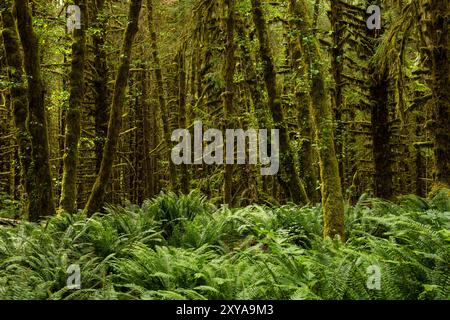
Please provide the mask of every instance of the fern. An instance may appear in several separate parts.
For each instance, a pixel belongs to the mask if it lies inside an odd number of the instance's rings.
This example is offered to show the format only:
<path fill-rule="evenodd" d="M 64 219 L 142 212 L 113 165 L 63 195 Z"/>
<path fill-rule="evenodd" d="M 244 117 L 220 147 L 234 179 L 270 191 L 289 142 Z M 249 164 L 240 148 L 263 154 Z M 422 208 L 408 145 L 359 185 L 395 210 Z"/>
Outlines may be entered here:
<path fill-rule="evenodd" d="M 402 197 L 395 203 L 362 196 L 355 206 L 346 208 L 346 223 L 349 238 L 345 244 L 337 240 L 322 240 L 321 208 L 290 205 L 276 207 L 254 205 L 243 208 L 214 207 L 196 191 L 188 195 L 164 194 L 141 205 L 108 206 L 106 215 L 96 215 L 90 218 L 81 214 L 52 217 L 42 224 L 22 223 L 15 227 L 0 227 L 0 299 L 220 299 L 224 300 L 243 299 L 450 299 L 450 219 L 448 190 L 436 193 L 432 200 L 410 195 Z M 72 264 L 79 265 L 81 273 L 81 289 L 73 290 L 67 287 L 67 267 Z M 369 289 L 367 283 L 369 266 L 377 266 L 381 272 L 381 290 Z"/>

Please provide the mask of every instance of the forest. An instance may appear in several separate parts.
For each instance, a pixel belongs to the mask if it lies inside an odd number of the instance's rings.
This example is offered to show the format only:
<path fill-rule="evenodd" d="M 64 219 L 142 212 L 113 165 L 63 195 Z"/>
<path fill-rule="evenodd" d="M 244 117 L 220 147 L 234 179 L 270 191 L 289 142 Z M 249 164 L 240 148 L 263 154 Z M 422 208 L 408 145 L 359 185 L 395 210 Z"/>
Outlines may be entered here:
<path fill-rule="evenodd" d="M 0 300 L 450 300 L 450 0 L 0 0 Z"/>

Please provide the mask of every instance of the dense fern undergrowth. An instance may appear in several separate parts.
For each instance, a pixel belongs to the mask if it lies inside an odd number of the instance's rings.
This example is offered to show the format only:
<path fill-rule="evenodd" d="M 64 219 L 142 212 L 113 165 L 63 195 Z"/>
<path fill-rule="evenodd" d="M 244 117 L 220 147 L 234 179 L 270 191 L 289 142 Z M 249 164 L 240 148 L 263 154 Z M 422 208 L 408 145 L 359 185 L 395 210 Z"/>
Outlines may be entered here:
<path fill-rule="evenodd" d="M 267 299 L 450 299 L 450 191 L 444 189 L 429 201 L 412 195 L 400 198 L 397 203 L 362 197 L 357 204 L 346 208 L 347 241 L 343 243 L 337 239 L 322 240 L 321 207 L 300 207 L 293 205 L 270 207 L 255 205 L 239 209 L 217 208 L 196 192 L 187 195 L 163 194 L 138 206 L 108 206 L 106 215 L 96 215 L 89 219 L 81 214 L 56 216 L 39 225 L 23 222 L 14 227 L 0 227 L 0 299 Z M 67 267 L 73 264 L 79 265 L 81 272 L 81 289 L 75 290 L 67 288 Z M 377 266 L 381 272 L 380 290 L 367 288 L 368 266 Z"/>

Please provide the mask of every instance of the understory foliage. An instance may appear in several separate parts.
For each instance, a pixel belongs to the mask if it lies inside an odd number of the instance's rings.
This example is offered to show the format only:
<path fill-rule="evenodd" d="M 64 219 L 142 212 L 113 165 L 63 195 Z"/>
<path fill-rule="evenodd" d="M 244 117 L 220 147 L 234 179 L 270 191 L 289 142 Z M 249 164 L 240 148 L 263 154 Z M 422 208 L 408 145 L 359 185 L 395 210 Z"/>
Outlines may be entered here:
<path fill-rule="evenodd" d="M 89 219 L 81 214 L 55 216 L 40 225 L 24 222 L 14 227 L 0 227 L 0 299 L 450 299 L 450 190 L 443 190 L 430 200 L 411 195 L 399 198 L 395 203 L 363 196 L 355 205 L 346 207 L 347 242 L 343 243 L 337 239 L 322 239 L 322 219 L 320 207 L 301 207 L 293 205 L 274 207 L 253 205 L 245 208 L 230 209 L 224 205 L 218 209 L 196 191 L 188 195 L 162 194 L 140 206 L 108 207 L 106 215 L 95 215 Z M 77 263 L 81 270 L 81 290 L 67 289 L 67 267 Z M 381 290 L 367 289 L 368 266 L 378 266 L 381 271 Z"/>

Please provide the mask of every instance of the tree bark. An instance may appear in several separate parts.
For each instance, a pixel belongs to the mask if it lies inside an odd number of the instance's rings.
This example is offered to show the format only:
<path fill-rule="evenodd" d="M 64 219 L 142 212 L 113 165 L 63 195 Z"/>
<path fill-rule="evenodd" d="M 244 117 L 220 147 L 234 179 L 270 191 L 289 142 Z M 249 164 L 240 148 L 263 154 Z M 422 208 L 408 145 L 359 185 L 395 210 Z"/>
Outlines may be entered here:
<path fill-rule="evenodd" d="M 389 78 L 388 69 L 380 67 L 380 63 L 376 60 L 369 63 L 369 90 L 372 132 L 372 148 L 373 160 L 375 169 L 373 182 L 374 196 L 385 199 L 392 199 L 394 190 L 393 181 L 392 163 L 393 155 L 391 149 L 392 129 L 390 124 L 389 109 Z M 368 32 L 368 40 L 371 45 L 369 49 L 372 56 L 376 54 L 380 34 L 380 30 L 372 30 Z M 372 2 L 368 1 L 367 6 Z"/>
<path fill-rule="evenodd" d="M 450 42 L 449 38 L 450 30 L 450 2 L 447 0 L 419 0 L 421 27 L 421 33 L 423 44 L 423 50 L 426 56 L 425 65 L 430 71 L 429 85 L 432 93 L 432 123 L 428 126 L 433 138 L 435 162 L 434 178 L 435 182 L 435 187 L 445 186 L 450 188 L 450 77 Z"/>
<path fill-rule="evenodd" d="M 344 28 L 342 21 L 343 10 L 340 1 L 331 1 L 330 20 L 333 33 L 333 44 L 331 50 L 332 59 L 331 64 L 331 71 L 334 80 L 333 101 L 334 117 L 336 122 L 335 139 L 336 154 L 338 161 L 340 177 L 341 177 L 341 183 L 344 188 L 346 187 L 345 182 L 343 159 L 343 126 L 342 121 L 343 93 L 343 77 L 344 45 L 343 39 L 344 35 Z"/>
<path fill-rule="evenodd" d="M 371 110 L 373 157 L 375 167 L 374 184 L 374 192 L 375 196 L 380 198 L 389 199 L 393 197 L 392 164 L 392 155 L 390 142 L 391 140 L 391 130 L 389 122 L 388 91 L 388 81 L 386 71 L 380 71 L 379 66 L 372 66 L 370 74 L 372 74 L 370 86 Z"/>
<path fill-rule="evenodd" d="M 81 13 L 81 29 L 75 29 L 73 32 L 72 55 L 72 65 L 70 75 L 70 89 L 69 104 L 66 116 L 65 141 L 65 149 L 63 159 L 63 172 L 60 205 L 61 210 L 72 214 L 77 212 L 77 193 L 78 159 L 78 148 L 81 132 L 81 111 L 84 95 L 84 83 L 85 47 L 85 30 L 88 26 L 87 15 L 86 0 L 78 0 L 75 4 L 79 6 Z"/>
<path fill-rule="evenodd" d="M 332 109 L 327 94 L 325 86 L 325 69 L 321 61 L 320 50 L 317 40 L 312 32 L 310 19 L 306 3 L 302 0 L 298 1 L 294 0 L 289 1 L 290 10 L 293 14 L 293 18 L 300 33 L 299 42 L 303 47 L 310 80 L 311 96 L 311 112 L 318 148 L 320 168 L 322 201 L 324 224 L 323 237 L 333 237 L 338 234 L 342 240 L 345 241 L 344 216 L 344 204 L 339 173 L 338 163 L 335 150 L 333 120 Z"/>
<path fill-rule="evenodd" d="M 18 144 L 18 152 L 21 171 L 20 170 L 21 183 L 23 187 L 24 193 L 22 197 L 24 212 L 29 216 L 29 202 L 28 195 L 32 192 L 34 184 L 34 180 L 32 172 L 30 172 L 31 160 L 32 143 L 28 127 L 28 121 L 29 113 L 28 106 L 27 87 L 23 69 L 23 57 L 20 51 L 20 47 L 19 38 L 12 12 L 12 4 L 11 0 L 6 0 L 0 5 L 0 9 L 3 25 L 2 37 L 3 37 L 6 59 L 9 69 L 8 71 L 9 79 L 13 84 L 10 91 L 12 111 L 14 122 L 16 139 Z"/>
<path fill-rule="evenodd" d="M 107 82 L 108 84 L 108 70 L 106 52 L 104 46 L 105 46 L 106 28 L 106 19 L 103 15 L 105 0 L 95 0 L 94 10 L 95 21 L 93 21 L 93 25 L 99 32 L 92 35 L 92 39 L 94 47 L 95 56 L 94 61 L 94 70 L 95 70 L 93 83 L 94 87 L 95 113 L 95 133 L 96 137 L 94 143 L 95 143 L 96 165 L 96 172 L 99 173 L 103 155 L 103 150 L 107 134 L 109 109 L 109 92 Z"/>
<path fill-rule="evenodd" d="M 171 135 L 169 121 L 170 121 L 169 112 L 167 108 L 162 71 L 158 50 L 157 39 L 157 35 L 155 30 L 153 8 L 153 0 L 147 0 L 148 22 L 150 34 L 151 48 L 157 87 L 159 105 L 163 123 L 162 125 L 164 133 L 164 137 L 166 144 L 166 151 L 165 155 L 169 165 L 169 189 L 174 188 L 176 184 L 176 169 L 171 159 L 171 149 L 170 151 Z"/>
<path fill-rule="evenodd" d="M 127 86 L 133 42 L 138 29 L 138 23 L 142 0 L 132 0 L 130 3 L 128 18 L 128 22 L 124 36 L 123 46 L 121 52 L 121 60 L 115 83 L 113 98 L 108 126 L 108 133 L 105 145 L 100 169 L 87 203 L 85 209 L 88 215 L 100 211 L 104 203 L 104 199 L 107 185 L 110 179 L 115 154 L 121 128 L 122 114 L 125 92 Z"/>
<path fill-rule="evenodd" d="M 176 60 L 177 72 L 179 76 L 177 87 L 178 89 L 178 96 L 177 103 L 178 101 L 179 118 L 178 120 L 179 128 L 187 128 L 188 122 L 188 115 L 189 113 L 187 109 L 186 76 L 185 58 L 186 46 L 182 45 L 177 55 Z M 190 184 L 188 165 L 183 163 L 181 166 L 180 178 L 181 190 L 184 194 L 189 194 L 189 182 Z"/>
<path fill-rule="evenodd" d="M 298 153 L 300 168 L 299 172 L 301 177 L 305 184 L 305 188 L 309 199 L 314 203 L 320 202 L 320 196 L 317 187 L 318 173 L 314 164 L 313 135 L 311 124 L 312 121 L 310 111 L 311 98 L 308 93 L 308 89 L 300 89 L 298 85 L 295 85 L 293 89 L 295 94 L 295 102 L 298 110 L 297 119 L 301 133 L 300 132 L 301 142 L 300 149 Z M 298 77 L 305 77 L 305 70 L 307 70 L 304 59 L 304 54 L 301 47 L 298 42 L 298 38 L 296 25 L 291 21 L 289 24 L 290 37 L 289 35 L 290 61 L 291 67 L 298 75 Z"/>
<path fill-rule="evenodd" d="M 264 18 L 260 0 L 251 0 L 253 19 L 256 29 L 259 42 L 259 52 L 260 58 L 263 64 L 263 68 L 264 78 L 268 94 L 268 103 L 274 123 L 275 127 L 279 129 L 280 133 L 279 142 L 280 140 L 280 164 L 281 174 L 278 174 L 278 180 L 288 198 L 289 197 L 296 203 L 301 204 L 305 204 L 309 202 L 305 189 L 297 174 L 295 167 L 286 124 L 282 113 L 281 102 L 276 85 L 276 75 L 273 62 L 266 25 Z"/>
<path fill-rule="evenodd" d="M 47 125 L 46 110 L 44 102 L 44 85 L 41 77 L 40 56 L 39 43 L 38 38 L 33 28 L 30 10 L 27 0 L 14 0 L 16 10 L 18 30 L 24 53 L 24 63 L 25 69 L 28 79 L 28 94 L 29 122 L 28 124 L 32 142 L 32 171 L 34 175 L 35 185 L 29 196 L 30 205 L 29 210 L 29 217 L 30 221 L 38 221 L 41 217 L 55 215 L 55 208 L 52 185 L 52 179 L 49 161 L 49 147 Z"/>
<path fill-rule="evenodd" d="M 225 91 L 223 95 L 224 99 L 224 110 L 225 124 L 227 128 L 231 128 L 234 112 L 234 77 L 236 61 L 235 60 L 235 40 L 234 42 L 235 25 L 234 10 L 235 4 L 235 0 L 224 0 L 224 7 L 227 13 L 226 18 L 226 35 L 225 58 L 224 76 L 225 82 Z M 225 164 L 224 181 L 224 202 L 232 206 L 233 196 L 232 192 L 233 188 L 233 175 L 234 165 L 229 164 Z"/>

